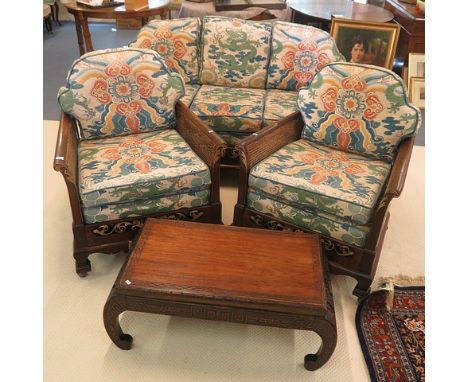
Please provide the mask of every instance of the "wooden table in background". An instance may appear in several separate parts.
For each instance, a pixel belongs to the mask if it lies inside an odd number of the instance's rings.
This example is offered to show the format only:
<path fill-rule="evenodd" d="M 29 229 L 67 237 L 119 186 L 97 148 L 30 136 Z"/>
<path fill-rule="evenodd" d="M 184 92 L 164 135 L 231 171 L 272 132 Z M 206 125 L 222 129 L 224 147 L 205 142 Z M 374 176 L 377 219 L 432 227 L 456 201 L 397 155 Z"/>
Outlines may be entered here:
<path fill-rule="evenodd" d="M 130 19 L 128 18 L 141 19 L 145 23 L 149 17 L 160 15 L 161 19 L 166 19 L 169 14 L 169 0 L 148 0 L 148 7 L 140 10 L 127 10 L 124 5 L 113 7 L 89 7 L 82 5 L 78 5 L 75 1 L 61 2 L 75 18 L 76 30 L 80 55 L 94 50 L 92 43 L 88 25 L 88 18 L 111 19 Z M 86 49 L 84 47 L 85 43 Z"/>
<path fill-rule="evenodd" d="M 331 287 L 325 269 L 318 235 L 187 222 L 156 219 L 149 218 L 146 222 L 134 249 L 122 269 L 111 291 L 104 308 L 104 325 L 112 341 L 120 348 L 126 350 L 131 348 L 133 338 L 128 334 L 123 333 L 119 321 L 119 314 L 127 310 L 266 326 L 316 331 L 322 339 L 322 345 L 317 354 L 306 354 L 304 361 L 305 369 L 314 370 L 322 366 L 331 356 L 336 346 L 337 334 Z"/>
<path fill-rule="evenodd" d="M 334 15 L 340 15 L 347 19 L 359 21 L 378 22 L 389 22 L 394 18 L 393 13 L 383 8 L 374 5 L 357 3 L 349 0 L 288 0 L 288 5 L 292 10 L 292 21 L 301 24 L 318 24 L 317 26 L 324 30 L 329 31 L 332 17 Z"/>

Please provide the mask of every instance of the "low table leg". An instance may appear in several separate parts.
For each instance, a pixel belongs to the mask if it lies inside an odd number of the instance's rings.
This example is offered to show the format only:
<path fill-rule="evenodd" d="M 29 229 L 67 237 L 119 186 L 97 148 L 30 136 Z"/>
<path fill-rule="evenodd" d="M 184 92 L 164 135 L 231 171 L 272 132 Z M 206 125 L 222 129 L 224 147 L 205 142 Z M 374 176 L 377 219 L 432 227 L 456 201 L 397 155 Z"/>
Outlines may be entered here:
<path fill-rule="evenodd" d="M 317 369 L 324 365 L 329 359 L 333 353 L 336 346 L 337 338 L 336 324 L 327 320 L 321 320 L 317 320 L 317 324 L 314 328 L 313 331 L 317 333 L 321 337 L 322 343 L 317 353 L 315 354 L 307 354 L 304 358 L 304 366 L 307 370 L 312 371 Z"/>
<path fill-rule="evenodd" d="M 103 315 L 104 321 L 104 325 L 107 332 L 112 341 L 120 348 L 124 350 L 129 350 L 132 346 L 133 339 L 131 335 L 123 333 L 119 321 L 119 316 L 122 312 L 126 310 L 122 301 L 121 297 L 117 295 L 114 291 L 112 291 L 106 302 L 104 309 Z"/>

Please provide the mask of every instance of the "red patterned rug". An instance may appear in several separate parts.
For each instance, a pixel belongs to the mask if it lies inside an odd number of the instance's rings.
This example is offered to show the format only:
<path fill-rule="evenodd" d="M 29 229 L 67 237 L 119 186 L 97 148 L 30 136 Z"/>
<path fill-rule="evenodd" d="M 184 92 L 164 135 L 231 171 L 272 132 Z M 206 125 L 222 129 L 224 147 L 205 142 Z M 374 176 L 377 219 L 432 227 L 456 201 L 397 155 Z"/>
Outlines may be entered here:
<path fill-rule="evenodd" d="M 388 299 L 392 295 L 387 291 L 379 291 L 372 293 L 359 304 L 356 315 L 356 324 L 361 345 L 371 377 L 372 382 L 400 382 L 425 381 L 425 286 L 409 287 L 401 287 L 393 286 L 393 301 Z"/>

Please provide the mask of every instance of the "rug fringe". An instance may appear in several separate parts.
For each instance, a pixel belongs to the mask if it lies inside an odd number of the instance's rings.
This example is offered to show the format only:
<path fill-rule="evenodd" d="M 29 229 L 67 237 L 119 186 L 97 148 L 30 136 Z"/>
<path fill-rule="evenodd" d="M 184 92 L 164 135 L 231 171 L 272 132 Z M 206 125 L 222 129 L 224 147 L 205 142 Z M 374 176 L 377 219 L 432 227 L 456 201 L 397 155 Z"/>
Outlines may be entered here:
<path fill-rule="evenodd" d="M 425 286 L 425 276 L 416 277 L 412 277 L 400 274 L 395 276 L 389 277 L 383 277 L 379 278 L 378 286 L 375 291 L 386 295 L 385 300 L 385 306 L 387 311 L 391 311 L 393 305 L 394 293 L 394 286 Z"/>

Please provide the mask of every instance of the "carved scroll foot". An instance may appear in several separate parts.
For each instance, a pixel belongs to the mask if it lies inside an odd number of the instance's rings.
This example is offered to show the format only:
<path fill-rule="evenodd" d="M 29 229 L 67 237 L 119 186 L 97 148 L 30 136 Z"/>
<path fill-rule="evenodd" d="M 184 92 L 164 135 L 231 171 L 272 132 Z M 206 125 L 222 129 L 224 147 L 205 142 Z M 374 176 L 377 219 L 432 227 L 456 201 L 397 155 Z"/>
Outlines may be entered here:
<path fill-rule="evenodd" d="M 75 260 L 75 265 L 76 273 L 82 278 L 87 276 L 88 272 L 92 271 L 91 270 L 91 264 L 88 258 L 88 255 L 82 256 L 78 254 L 74 254 Z"/>
<path fill-rule="evenodd" d="M 325 364 L 329 359 L 333 353 L 336 346 L 337 338 L 336 326 L 328 321 L 321 321 L 318 328 L 314 331 L 318 333 L 322 340 L 322 344 L 320 348 L 316 354 L 307 354 L 304 358 L 304 366 L 306 370 L 312 371 L 316 370 Z"/>
<path fill-rule="evenodd" d="M 120 349 L 127 350 L 131 349 L 133 341 L 133 337 L 131 335 L 123 333 L 120 325 L 119 318 L 120 313 L 126 310 L 118 296 L 111 294 L 108 299 L 105 305 L 103 315 L 105 328 L 109 336 L 116 346 L 118 346 Z"/>

